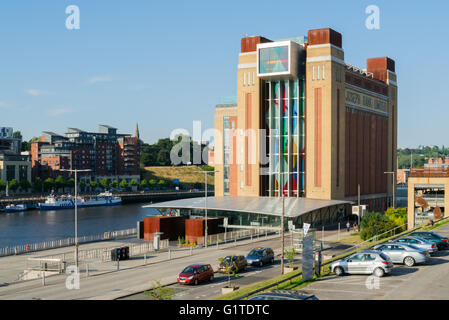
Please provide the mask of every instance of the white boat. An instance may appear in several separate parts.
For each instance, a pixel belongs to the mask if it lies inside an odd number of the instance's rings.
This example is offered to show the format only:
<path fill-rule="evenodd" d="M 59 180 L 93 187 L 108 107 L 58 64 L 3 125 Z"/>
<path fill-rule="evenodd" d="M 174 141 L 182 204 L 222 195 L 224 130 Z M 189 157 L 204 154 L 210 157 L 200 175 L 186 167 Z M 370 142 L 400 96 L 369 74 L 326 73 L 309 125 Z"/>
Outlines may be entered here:
<path fill-rule="evenodd" d="M 24 204 L 9 204 L 11 205 L 7 205 L 4 210 L 5 213 L 19 212 L 26 211 L 28 209 L 26 205 Z"/>
<path fill-rule="evenodd" d="M 116 197 L 110 192 L 107 191 L 105 192 L 93 197 L 78 197 L 77 202 L 77 207 L 82 208 L 82 207 L 105 206 L 109 206 L 120 205 L 122 201 L 120 197 Z M 51 210 L 70 209 L 74 209 L 75 205 L 75 199 L 71 196 L 67 196 L 57 197 L 52 194 L 46 198 L 45 203 L 39 203 L 39 208 L 42 210 Z"/>

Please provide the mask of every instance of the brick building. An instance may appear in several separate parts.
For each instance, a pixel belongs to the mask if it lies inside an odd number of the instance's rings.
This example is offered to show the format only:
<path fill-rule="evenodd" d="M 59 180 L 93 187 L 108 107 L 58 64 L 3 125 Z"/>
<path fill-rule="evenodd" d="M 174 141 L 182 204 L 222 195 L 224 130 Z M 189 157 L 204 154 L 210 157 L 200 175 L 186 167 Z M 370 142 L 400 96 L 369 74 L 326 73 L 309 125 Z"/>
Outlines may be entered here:
<path fill-rule="evenodd" d="M 92 171 L 84 175 L 84 178 L 98 181 L 104 178 L 111 180 L 125 180 L 129 182 L 133 179 L 140 182 L 140 173 L 139 162 L 140 156 L 138 138 L 127 134 L 118 134 L 117 129 L 106 125 L 100 125 L 97 133 L 84 131 L 77 128 L 69 128 L 65 136 L 52 132 L 44 131 L 40 141 L 31 143 L 32 169 L 32 174 L 34 178 L 39 177 L 43 179 L 60 175 L 67 178 L 71 173 L 60 171 L 60 169 L 89 169 Z"/>

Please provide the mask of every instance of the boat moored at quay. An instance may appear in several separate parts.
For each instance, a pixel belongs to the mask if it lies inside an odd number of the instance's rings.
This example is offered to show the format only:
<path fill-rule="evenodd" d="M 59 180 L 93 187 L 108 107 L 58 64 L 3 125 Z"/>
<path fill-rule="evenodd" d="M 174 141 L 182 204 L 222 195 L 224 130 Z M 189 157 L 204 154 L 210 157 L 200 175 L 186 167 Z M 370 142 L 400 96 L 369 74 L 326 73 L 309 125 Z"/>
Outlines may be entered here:
<path fill-rule="evenodd" d="M 110 192 L 105 192 L 93 197 L 79 197 L 76 199 L 78 208 L 86 207 L 105 206 L 110 206 L 121 205 L 122 201 L 121 197 L 116 197 Z M 38 205 L 40 210 L 52 210 L 71 209 L 75 209 L 75 198 L 72 196 L 64 196 L 58 197 L 52 194 L 47 197 L 45 202 Z"/>

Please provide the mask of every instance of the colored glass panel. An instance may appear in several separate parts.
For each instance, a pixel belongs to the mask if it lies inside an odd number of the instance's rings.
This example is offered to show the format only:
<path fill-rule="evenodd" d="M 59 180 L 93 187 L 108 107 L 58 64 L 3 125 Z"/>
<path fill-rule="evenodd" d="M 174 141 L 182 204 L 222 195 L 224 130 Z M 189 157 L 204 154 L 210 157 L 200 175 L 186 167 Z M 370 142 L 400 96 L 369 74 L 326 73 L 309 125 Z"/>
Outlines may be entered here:
<path fill-rule="evenodd" d="M 283 127 L 282 130 L 282 134 L 284 135 L 288 135 L 288 128 L 289 128 L 288 124 L 289 120 L 288 118 L 282 118 Z"/>
<path fill-rule="evenodd" d="M 291 121 L 291 134 L 293 135 L 297 135 L 298 133 L 298 118 L 292 118 Z"/>
<path fill-rule="evenodd" d="M 282 136 L 283 148 L 282 152 L 284 153 L 288 153 L 288 136 Z"/>
<path fill-rule="evenodd" d="M 298 116 L 298 101 L 297 99 L 294 99 L 290 100 L 290 103 L 292 111 L 292 116 Z"/>
<path fill-rule="evenodd" d="M 286 99 L 284 100 L 282 100 L 282 115 L 284 116 L 288 116 L 288 100 Z"/>
<path fill-rule="evenodd" d="M 283 72 L 287 72 L 289 68 L 288 67 L 288 46 L 278 46 L 280 47 L 264 48 L 259 49 L 259 73 L 261 74 Z"/>
<path fill-rule="evenodd" d="M 292 162 L 291 160 L 292 166 L 292 171 L 295 172 L 297 171 L 297 163 L 298 159 L 297 155 L 293 155 L 292 158 Z"/>
<path fill-rule="evenodd" d="M 303 99 L 299 100 L 301 101 L 301 117 L 305 117 L 305 100 Z"/>
<path fill-rule="evenodd" d="M 291 80 L 290 85 L 291 98 L 297 98 L 298 96 L 298 81 L 292 81 Z"/>
<path fill-rule="evenodd" d="M 273 82 L 271 88 L 272 86 L 272 94 L 271 99 L 279 99 L 280 94 L 279 91 L 279 82 Z"/>

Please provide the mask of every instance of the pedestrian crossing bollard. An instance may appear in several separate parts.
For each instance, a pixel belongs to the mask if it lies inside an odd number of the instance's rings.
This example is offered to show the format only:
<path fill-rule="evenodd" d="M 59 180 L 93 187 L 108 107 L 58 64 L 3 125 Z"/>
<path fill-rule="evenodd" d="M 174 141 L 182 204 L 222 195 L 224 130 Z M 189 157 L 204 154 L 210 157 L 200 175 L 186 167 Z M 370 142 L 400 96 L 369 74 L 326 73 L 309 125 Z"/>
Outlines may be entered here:
<path fill-rule="evenodd" d="M 117 271 L 119 271 L 119 260 L 117 260 L 117 266 L 116 264 L 117 268 Z"/>
<path fill-rule="evenodd" d="M 45 286 L 46 285 L 45 280 L 45 271 L 42 271 L 42 285 Z"/>
<path fill-rule="evenodd" d="M 192 255 L 193 247 L 190 247 L 190 257 Z"/>
<path fill-rule="evenodd" d="M 146 254 L 145 253 L 144 258 L 144 263 L 146 266 L 147 260 Z"/>
<path fill-rule="evenodd" d="M 171 251 L 169 248 L 168 252 L 169 256 L 169 260 L 171 260 Z"/>
<path fill-rule="evenodd" d="M 86 277 L 89 277 L 89 267 L 87 263 L 86 264 Z"/>

